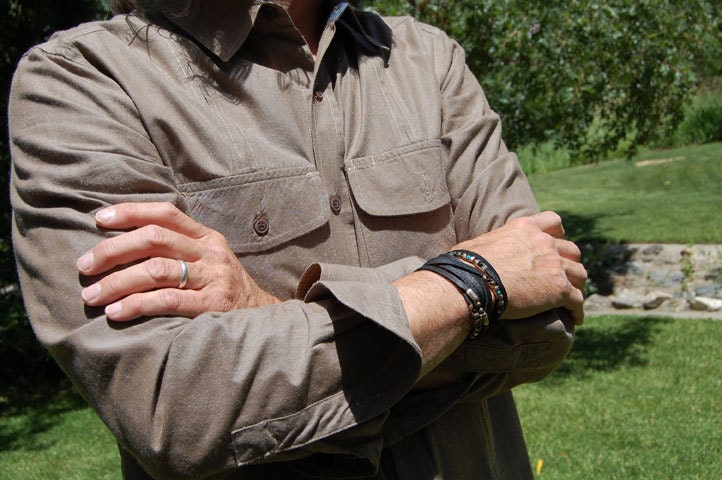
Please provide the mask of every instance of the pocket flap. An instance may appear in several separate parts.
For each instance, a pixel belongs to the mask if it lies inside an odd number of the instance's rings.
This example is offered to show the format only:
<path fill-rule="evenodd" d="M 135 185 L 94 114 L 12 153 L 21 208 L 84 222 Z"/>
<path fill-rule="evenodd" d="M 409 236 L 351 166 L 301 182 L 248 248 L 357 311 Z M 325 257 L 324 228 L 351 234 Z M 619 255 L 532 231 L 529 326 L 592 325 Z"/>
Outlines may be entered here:
<path fill-rule="evenodd" d="M 376 155 L 348 160 L 345 167 L 354 198 L 361 209 L 370 215 L 383 216 L 411 215 L 435 210 L 449 203 L 450 197 L 447 186 L 441 144 L 440 140 L 432 140 L 418 143 Z"/>
<path fill-rule="evenodd" d="M 237 175 L 202 182 L 180 185 L 179 189 L 185 194 L 190 210 L 191 216 L 201 223 L 222 233 L 235 253 L 248 253 L 266 250 L 303 235 L 325 224 L 329 218 L 325 188 L 317 171 L 311 166 L 273 170 Z M 262 229 L 260 222 L 265 222 Z"/>

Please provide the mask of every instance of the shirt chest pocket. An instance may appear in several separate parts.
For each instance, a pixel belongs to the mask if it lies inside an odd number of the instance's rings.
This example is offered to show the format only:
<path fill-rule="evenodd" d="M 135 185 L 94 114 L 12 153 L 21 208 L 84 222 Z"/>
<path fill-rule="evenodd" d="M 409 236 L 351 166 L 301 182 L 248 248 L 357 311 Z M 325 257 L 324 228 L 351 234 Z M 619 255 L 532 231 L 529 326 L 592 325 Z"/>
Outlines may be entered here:
<path fill-rule="evenodd" d="M 345 168 L 357 212 L 357 237 L 367 253 L 369 266 L 377 266 L 411 255 L 429 258 L 449 249 L 456 241 L 451 200 L 446 181 L 446 171 L 441 142 L 436 139 L 416 143 L 377 155 L 347 160 Z"/>
<path fill-rule="evenodd" d="M 309 262 L 308 254 L 325 234 L 329 217 L 328 198 L 322 181 L 314 166 L 281 168 L 179 185 L 188 205 L 190 215 L 199 222 L 223 234 L 234 252 L 257 283 L 267 290 L 282 297 L 290 296 L 294 290 L 297 278 Z"/>

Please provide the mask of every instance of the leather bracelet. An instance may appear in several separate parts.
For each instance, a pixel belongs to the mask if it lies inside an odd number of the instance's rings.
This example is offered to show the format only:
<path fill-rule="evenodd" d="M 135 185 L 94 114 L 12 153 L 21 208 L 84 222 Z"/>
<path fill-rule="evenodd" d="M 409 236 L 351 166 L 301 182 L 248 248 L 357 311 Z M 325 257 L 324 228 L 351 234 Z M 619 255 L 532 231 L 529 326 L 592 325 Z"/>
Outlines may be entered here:
<path fill-rule="evenodd" d="M 472 340 L 478 337 L 488 327 L 490 320 L 488 313 L 489 305 L 493 305 L 492 295 L 485 283 L 483 277 L 478 269 L 448 253 L 445 253 L 428 261 L 417 270 L 427 270 L 444 277 L 459 289 L 467 303 L 473 323 L 468 338 Z"/>
<path fill-rule="evenodd" d="M 500 277 L 496 271 L 487 260 L 483 257 L 473 252 L 466 250 L 460 249 L 449 252 L 453 257 L 460 258 L 468 262 L 479 270 L 482 274 L 483 278 L 492 294 L 496 297 L 495 306 L 493 310 L 493 314 L 494 320 L 500 319 L 504 312 L 508 304 L 508 296 Z"/>

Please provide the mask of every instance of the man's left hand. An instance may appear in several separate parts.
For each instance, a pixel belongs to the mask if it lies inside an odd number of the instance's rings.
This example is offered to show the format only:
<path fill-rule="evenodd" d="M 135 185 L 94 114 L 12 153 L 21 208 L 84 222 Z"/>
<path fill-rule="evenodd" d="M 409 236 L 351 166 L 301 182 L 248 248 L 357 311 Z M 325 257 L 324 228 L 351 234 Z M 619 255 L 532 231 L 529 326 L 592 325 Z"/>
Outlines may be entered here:
<path fill-rule="evenodd" d="M 105 306 L 105 313 L 110 320 L 121 321 L 132 320 L 144 316 L 173 315 L 191 317 L 210 311 L 225 311 L 280 303 L 279 299 L 261 289 L 253 280 L 235 256 L 223 235 L 197 222 L 169 203 L 124 203 L 103 209 L 96 213 L 96 222 L 102 228 L 112 230 L 132 230 L 104 240 L 80 257 L 76 265 L 81 274 L 88 276 L 108 273 L 102 279 L 84 289 L 81 296 L 88 306 Z M 183 261 L 187 267 L 187 282 L 182 286 L 184 270 Z"/>

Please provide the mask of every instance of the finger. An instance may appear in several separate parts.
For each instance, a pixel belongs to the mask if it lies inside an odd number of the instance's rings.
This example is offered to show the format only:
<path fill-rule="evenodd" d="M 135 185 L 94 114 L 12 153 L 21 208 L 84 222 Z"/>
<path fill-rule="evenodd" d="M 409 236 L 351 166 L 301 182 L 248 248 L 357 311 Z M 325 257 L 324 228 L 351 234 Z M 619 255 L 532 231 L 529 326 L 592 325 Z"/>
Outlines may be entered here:
<path fill-rule="evenodd" d="M 558 239 L 563 238 L 565 233 L 564 230 L 561 217 L 556 213 L 551 211 L 546 211 L 533 215 L 527 218 L 531 221 L 542 231 Z"/>
<path fill-rule="evenodd" d="M 577 245 L 573 242 L 561 239 L 557 239 L 555 242 L 557 251 L 561 257 L 577 262 L 579 262 L 581 258 L 581 252 Z"/>
<path fill-rule="evenodd" d="M 584 266 L 580 263 L 572 261 L 565 261 L 564 266 L 567 277 L 569 281 L 576 289 L 583 290 L 587 280 L 588 276 L 587 272 Z"/>
<path fill-rule="evenodd" d="M 133 294 L 107 306 L 105 312 L 107 319 L 115 321 L 125 321 L 134 320 L 141 317 L 168 316 L 178 316 L 192 318 L 208 310 L 204 307 L 205 303 L 202 294 L 193 290 L 180 290 L 171 288 Z"/>
<path fill-rule="evenodd" d="M 108 275 L 96 283 L 85 288 L 81 295 L 85 303 L 90 306 L 96 306 L 105 305 L 135 293 L 144 292 L 160 288 L 179 288 L 183 275 L 183 269 L 180 262 L 174 259 L 154 257 L 142 263 L 133 265 Z M 194 289 L 193 279 L 199 276 L 189 272 L 196 265 L 185 263 L 188 269 L 186 289 Z"/>
<path fill-rule="evenodd" d="M 77 260 L 77 269 L 85 275 L 93 275 L 105 272 L 117 266 L 126 264 L 153 257 L 182 258 L 192 261 L 196 261 L 200 254 L 197 243 L 187 236 L 156 225 L 149 225 L 102 241 Z"/>
<path fill-rule="evenodd" d="M 123 230 L 121 229 L 137 228 L 149 225 L 157 225 L 193 238 L 200 238 L 208 233 L 209 229 L 191 218 L 169 202 L 145 202 L 143 203 L 124 203 L 105 208 L 97 212 L 95 216 L 96 222 L 103 228 Z"/>
<path fill-rule="evenodd" d="M 585 312 L 584 314 L 583 297 L 582 291 L 578 289 L 574 289 L 570 294 L 569 298 L 564 306 L 564 308 L 568 310 L 572 316 L 576 325 L 582 325 L 584 320 Z"/>

